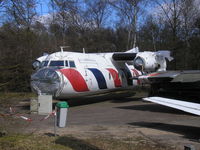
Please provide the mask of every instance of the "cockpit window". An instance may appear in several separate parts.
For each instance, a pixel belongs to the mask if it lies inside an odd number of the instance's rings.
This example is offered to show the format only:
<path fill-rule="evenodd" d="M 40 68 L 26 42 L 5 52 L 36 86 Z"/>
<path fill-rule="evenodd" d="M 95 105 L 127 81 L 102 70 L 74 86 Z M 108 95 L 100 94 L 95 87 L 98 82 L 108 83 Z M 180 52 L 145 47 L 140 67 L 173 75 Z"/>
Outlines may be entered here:
<path fill-rule="evenodd" d="M 47 66 L 49 61 L 43 61 L 41 65 L 41 67 L 43 67 Z"/>
<path fill-rule="evenodd" d="M 69 61 L 69 66 L 72 67 L 76 67 L 74 61 Z"/>
<path fill-rule="evenodd" d="M 65 64 L 65 66 L 68 67 L 69 65 L 68 66 L 68 61 L 66 59 Z"/>
<path fill-rule="evenodd" d="M 51 61 L 49 66 L 64 66 L 64 61 Z"/>
<path fill-rule="evenodd" d="M 45 61 L 44 64 L 44 66 L 47 66 L 49 61 Z"/>

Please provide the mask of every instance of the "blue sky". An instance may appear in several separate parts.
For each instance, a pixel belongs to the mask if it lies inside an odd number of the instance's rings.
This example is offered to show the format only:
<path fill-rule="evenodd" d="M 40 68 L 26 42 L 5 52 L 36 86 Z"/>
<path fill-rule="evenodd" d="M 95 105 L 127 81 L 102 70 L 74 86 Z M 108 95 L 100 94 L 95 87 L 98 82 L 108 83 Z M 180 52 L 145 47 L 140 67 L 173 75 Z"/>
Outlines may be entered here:
<path fill-rule="evenodd" d="M 49 12 L 49 7 L 48 9 L 49 4 L 49 0 L 39 0 L 38 3 L 36 10 L 38 13 L 38 15 L 42 15 L 50 13 Z"/>
<path fill-rule="evenodd" d="M 51 9 L 51 7 L 49 5 L 50 0 L 38 0 L 38 4 L 37 5 L 36 10 L 38 14 L 38 16 L 42 16 L 50 13 Z M 114 23 L 115 25 L 114 21 L 116 21 L 117 17 L 115 12 L 113 9 L 113 13 L 112 11 L 111 16 L 113 17 L 109 18 L 108 22 L 106 26 L 109 27 L 114 27 Z"/>
<path fill-rule="evenodd" d="M 40 16 L 46 15 L 50 13 L 52 11 L 50 6 L 49 5 L 50 0 L 37 0 L 37 8 L 36 6 L 37 15 Z M 108 19 L 106 25 L 108 27 L 112 27 L 112 29 L 115 25 L 115 20 L 116 22 L 118 18 L 118 14 L 117 16 L 115 9 L 114 11 L 113 8 L 109 18 Z M 6 17 L 7 16 L 1 15 L 1 14 L 0 12 L 0 17 L 4 17 L 2 16 Z M 5 19 L 1 19 L 2 22 L 0 22 L 0 25 L 4 20 Z M 143 22 L 143 20 L 139 19 L 139 22 Z"/>

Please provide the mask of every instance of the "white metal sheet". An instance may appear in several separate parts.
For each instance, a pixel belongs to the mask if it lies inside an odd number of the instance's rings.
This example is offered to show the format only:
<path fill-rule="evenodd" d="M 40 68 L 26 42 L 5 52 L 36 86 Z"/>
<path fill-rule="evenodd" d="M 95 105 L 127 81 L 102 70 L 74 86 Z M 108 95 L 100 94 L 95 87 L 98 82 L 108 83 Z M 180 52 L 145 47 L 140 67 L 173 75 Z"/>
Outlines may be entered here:
<path fill-rule="evenodd" d="M 166 98 L 160 97 L 146 97 L 148 98 L 143 98 L 143 100 L 152 102 L 160 104 L 166 106 L 181 110 L 183 111 L 197 115 L 200 115 L 200 104 L 197 103 L 187 102 L 179 100 Z"/>

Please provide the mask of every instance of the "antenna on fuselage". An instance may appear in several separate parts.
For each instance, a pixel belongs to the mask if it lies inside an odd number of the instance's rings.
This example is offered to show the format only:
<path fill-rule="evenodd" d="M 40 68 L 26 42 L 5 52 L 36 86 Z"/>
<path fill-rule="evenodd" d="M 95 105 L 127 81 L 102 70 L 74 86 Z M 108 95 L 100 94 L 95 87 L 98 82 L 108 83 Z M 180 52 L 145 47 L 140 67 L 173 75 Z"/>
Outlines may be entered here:
<path fill-rule="evenodd" d="M 61 52 L 65 51 L 62 49 L 66 48 L 69 48 L 71 46 L 60 46 L 61 50 Z"/>
<path fill-rule="evenodd" d="M 85 53 L 85 48 L 83 48 L 83 53 Z"/>

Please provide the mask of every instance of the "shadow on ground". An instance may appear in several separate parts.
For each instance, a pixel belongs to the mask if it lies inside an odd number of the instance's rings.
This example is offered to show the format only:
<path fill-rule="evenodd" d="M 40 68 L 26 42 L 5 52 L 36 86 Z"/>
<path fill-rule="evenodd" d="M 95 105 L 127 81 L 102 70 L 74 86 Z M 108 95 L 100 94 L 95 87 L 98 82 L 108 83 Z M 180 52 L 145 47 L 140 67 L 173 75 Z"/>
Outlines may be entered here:
<path fill-rule="evenodd" d="M 169 124 L 153 122 L 132 122 L 134 123 L 129 123 L 129 125 L 132 125 L 142 127 L 156 129 L 160 130 L 165 131 L 176 133 L 183 135 L 183 137 L 189 139 L 189 140 L 193 140 L 197 142 L 199 142 L 200 136 L 200 127 L 189 126 L 181 125 Z"/>
<path fill-rule="evenodd" d="M 57 144 L 63 145 L 64 146 L 69 147 L 74 150 L 100 150 L 100 149 L 82 140 L 74 138 L 75 137 L 60 136 L 62 137 L 57 138 L 55 142 Z"/>
<path fill-rule="evenodd" d="M 136 99 L 131 97 L 135 95 L 135 92 L 129 91 L 120 91 L 122 92 L 117 93 L 119 92 L 111 92 L 103 94 L 95 95 L 91 96 L 87 96 L 75 98 L 72 98 L 68 100 L 64 100 L 67 101 L 69 103 L 70 107 L 72 107 L 77 106 L 90 104 L 97 103 L 105 101 L 111 101 L 113 103 L 123 103 L 136 100 Z"/>
<path fill-rule="evenodd" d="M 168 107 L 163 106 L 156 104 L 148 103 L 148 105 L 145 101 L 144 105 L 136 105 L 128 106 L 118 107 L 116 108 L 123 109 L 128 109 L 135 110 L 144 111 L 153 112 L 166 113 L 171 114 L 184 115 L 184 114 L 193 116 L 193 115 L 179 110 Z"/>

